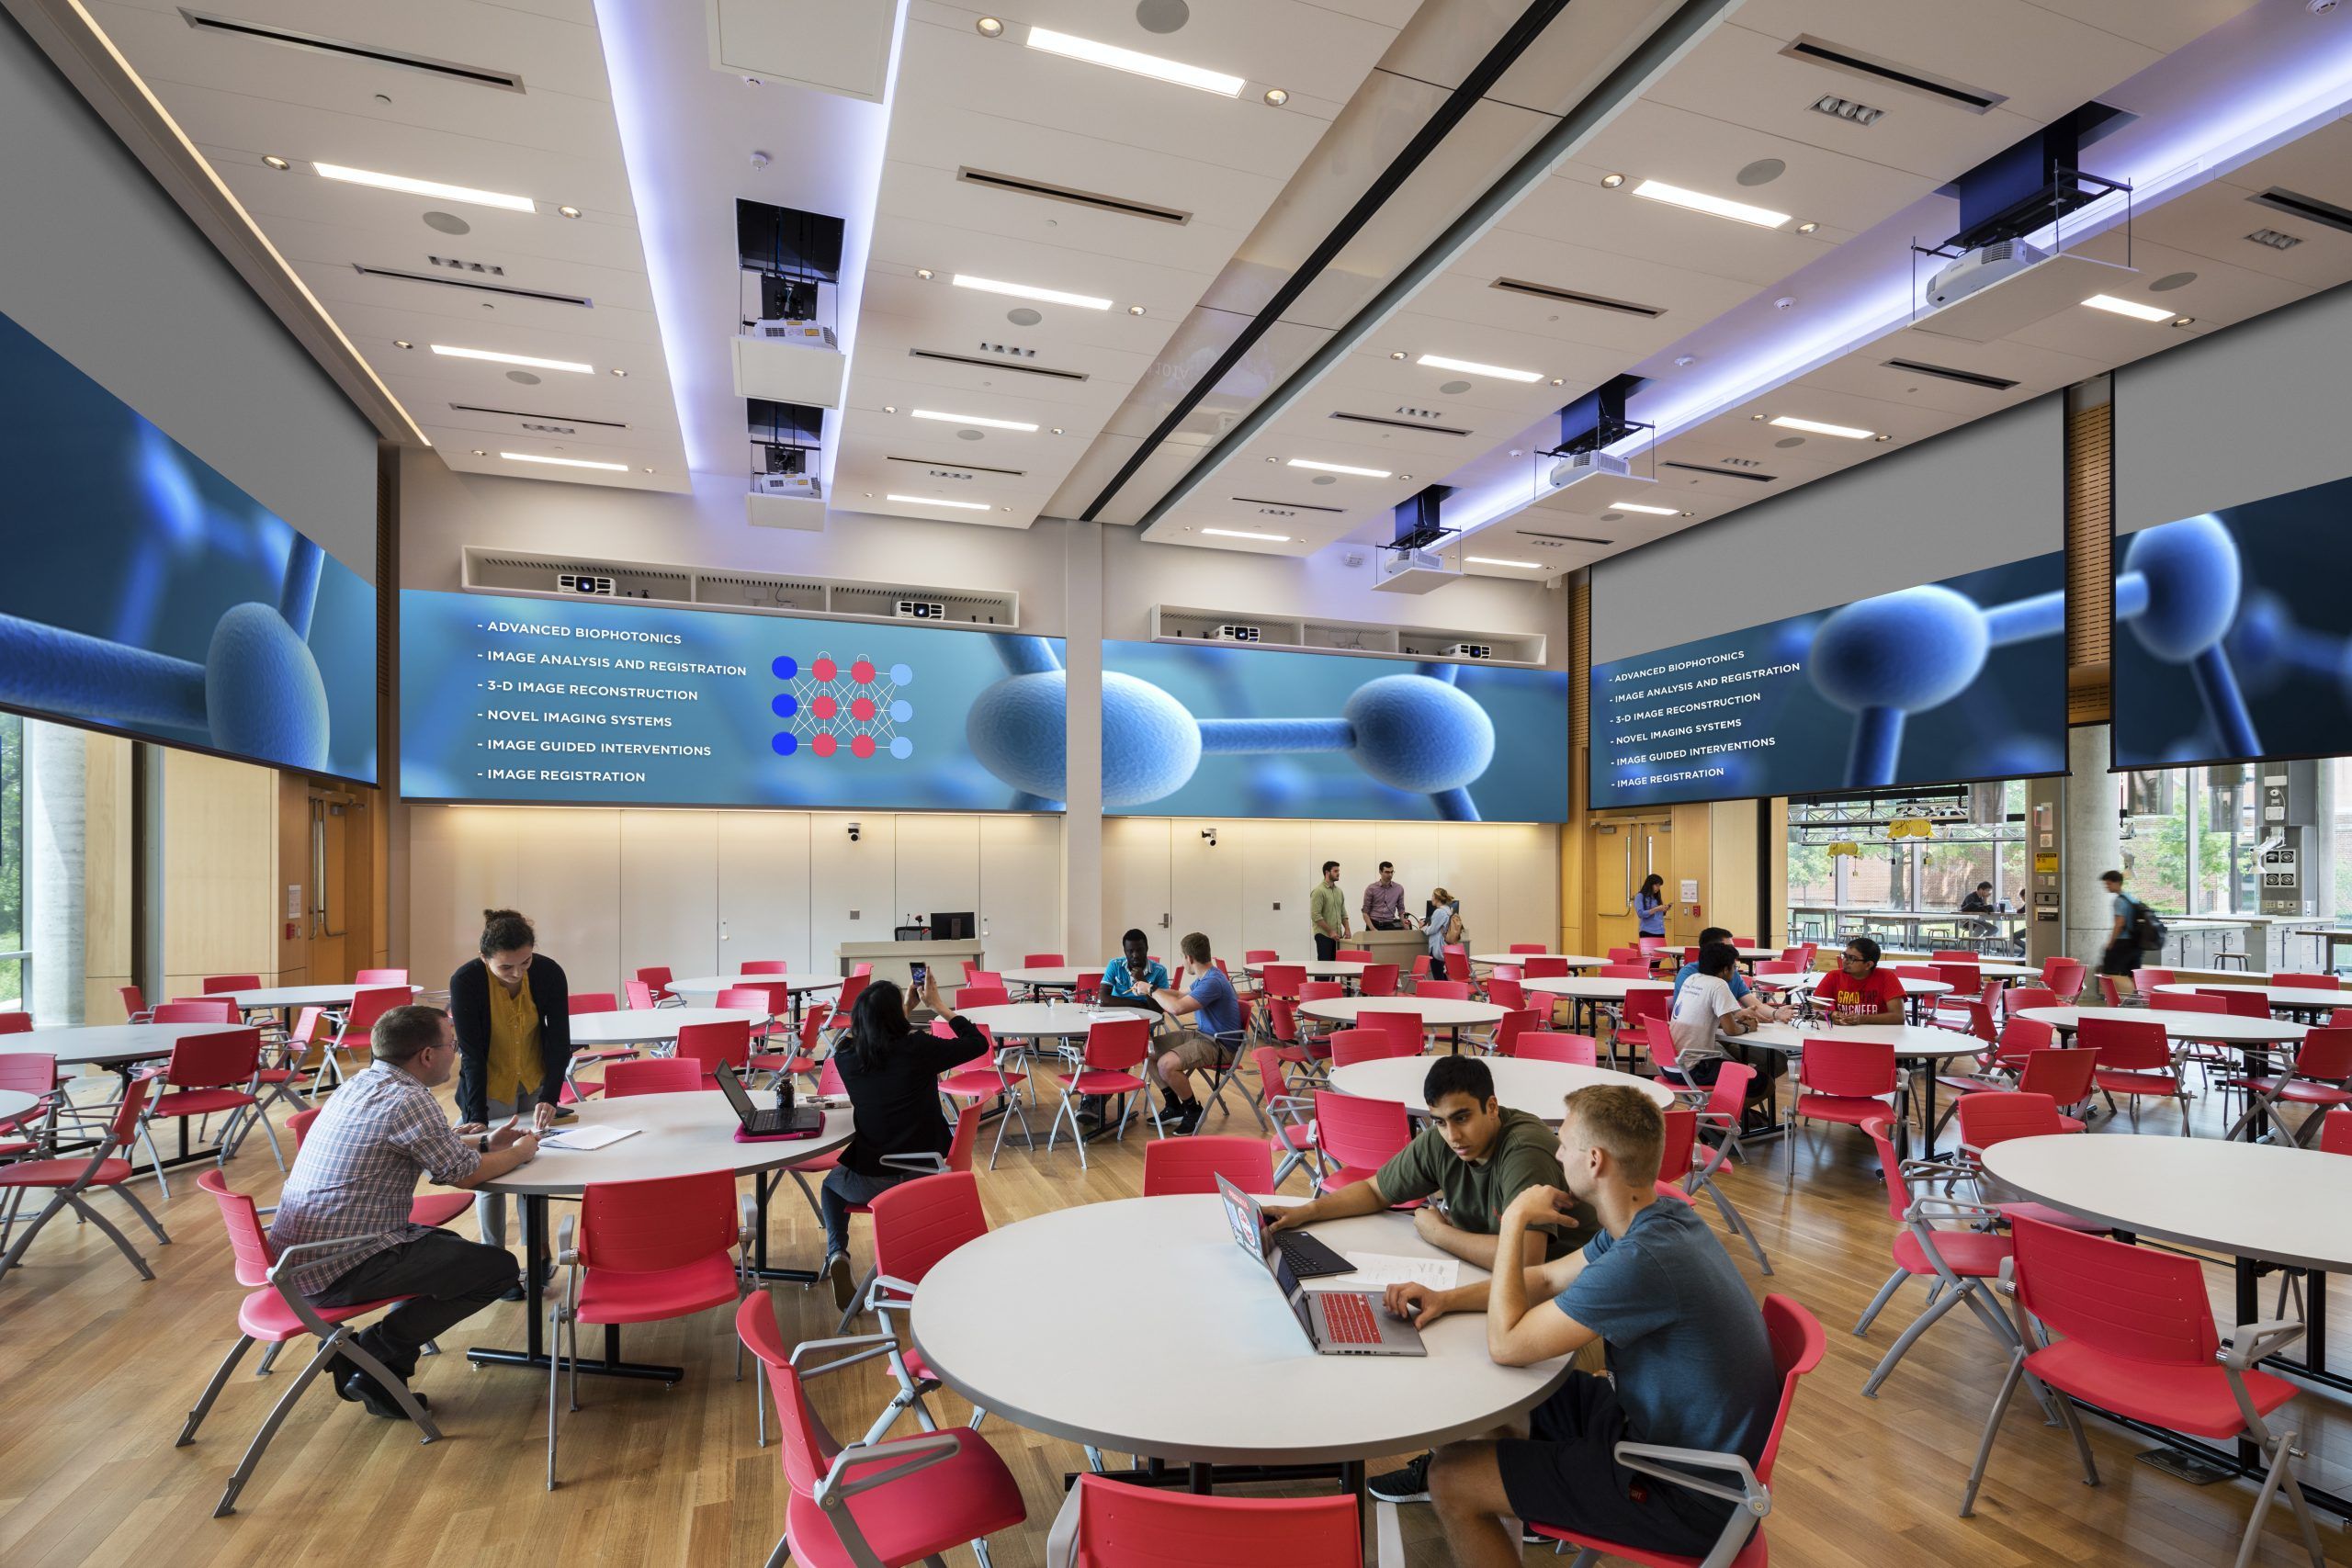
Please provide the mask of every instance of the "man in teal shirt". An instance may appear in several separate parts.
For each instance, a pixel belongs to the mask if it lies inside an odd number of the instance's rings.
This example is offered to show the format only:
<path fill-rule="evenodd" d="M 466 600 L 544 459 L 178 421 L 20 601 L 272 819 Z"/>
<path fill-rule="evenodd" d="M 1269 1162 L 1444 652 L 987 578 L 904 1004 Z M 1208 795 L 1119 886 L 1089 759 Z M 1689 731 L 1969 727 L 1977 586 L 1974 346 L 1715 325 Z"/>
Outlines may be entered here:
<path fill-rule="evenodd" d="M 1105 970 L 1099 992 L 1103 1002 L 1157 1010 L 1150 994 L 1169 986 L 1169 976 L 1165 966 L 1148 956 L 1148 937 L 1139 929 L 1129 929 L 1122 938 L 1122 956 L 1113 961 Z"/>

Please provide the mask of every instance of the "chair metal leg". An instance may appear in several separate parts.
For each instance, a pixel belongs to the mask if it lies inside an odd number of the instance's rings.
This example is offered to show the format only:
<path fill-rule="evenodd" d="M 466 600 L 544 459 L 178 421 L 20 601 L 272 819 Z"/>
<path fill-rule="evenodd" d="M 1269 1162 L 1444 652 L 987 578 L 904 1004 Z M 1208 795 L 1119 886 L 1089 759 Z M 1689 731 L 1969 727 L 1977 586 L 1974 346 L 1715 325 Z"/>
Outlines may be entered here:
<path fill-rule="evenodd" d="M 5 1275 L 9 1268 L 16 1266 L 44 1226 L 59 1213 L 69 1207 L 68 1197 L 62 1191 L 55 1195 L 26 1224 L 26 1227 L 5 1255 L 0 1255 L 0 1275 Z"/>
<path fill-rule="evenodd" d="M 139 1198 L 127 1185 L 119 1184 L 108 1190 L 123 1199 L 154 1236 L 160 1245 L 171 1245 L 171 1238 L 157 1220 Z"/>
<path fill-rule="evenodd" d="M 852 1296 L 850 1303 L 840 1318 L 835 1332 L 836 1337 L 847 1334 L 855 1319 L 863 1310 L 867 1295 L 878 1275 L 878 1266 L 870 1268 L 861 1279 Z"/>
<path fill-rule="evenodd" d="M 1930 1327 L 1963 1299 L 1965 1289 L 1947 1292 L 1928 1305 L 1904 1331 L 1866 1381 L 1861 1391 L 1865 1397 L 1875 1397 L 1879 1388 L 1916 1341 Z"/>
<path fill-rule="evenodd" d="M 1985 1472 L 1990 1452 L 2001 1420 L 2023 1373 L 2025 1351 L 2020 1349 L 2014 1353 L 1995 1404 L 1987 1418 L 1975 1461 L 1968 1480 L 1959 1517 L 1973 1517 L 1975 1500 Z"/>
<path fill-rule="evenodd" d="M 1702 1178 L 1702 1186 L 1713 1200 L 1726 1225 L 1745 1241 L 1758 1263 L 1762 1273 L 1770 1277 L 1774 1271 L 1764 1248 L 1743 1217 L 1711 1179 Z"/>
<path fill-rule="evenodd" d="M 1877 1316 L 1905 1282 L 1913 1277 L 1908 1271 L 1898 1268 L 1888 1279 L 1870 1303 L 1851 1331 L 1856 1337 L 1865 1336 Z"/>
<path fill-rule="evenodd" d="M 558 1390 L 564 1356 L 562 1348 L 563 1309 L 560 1302 L 550 1310 L 549 1348 L 550 1352 L 547 1413 L 547 1448 L 545 1488 L 549 1491 L 555 1490 L 558 1431 Z"/>
<path fill-rule="evenodd" d="M 224 1517 L 234 1511 L 236 1500 L 256 1467 L 260 1459 L 300 1393 L 336 1351 L 343 1337 L 340 1334 L 324 1341 L 278 1399 L 246 1450 L 216 1506 L 213 1517 Z"/>
<path fill-rule="evenodd" d="M 285 1341 L 265 1346 L 263 1355 L 257 1362 L 254 1375 L 256 1379 L 266 1377 L 274 1370 L 277 1358 L 282 1350 Z"/>
<path fill-rule="evenodd" d="M 255 1341 L 249 1336 L 241 1335 L 219 1366 L 197 1404 L 190 1412 L 174 1446 L 182 1448 L 191 1443 L 198 1427 L 245 1352 Z M 268 1348 L 273 1353 L 280 1347 L 274 1345 Z"/>
<path fill-rule="evenodd" d="M 767 1402 L 764 1377 L 764 1360 L 754 1358 L 756 1430 L 756 1446 L 765 1449 L 765 1416 Z"/>
<path fill-rule="evenodd" d="M 2096 1464 L 2082 1422 L 2071 1398 L 2063 1393 L 2053 1389 L 2050 1391 L 2073 1438 L 2085 1472 L 2085 1484 L 2095 1486 L 2100 1483 Z"/>
<path fill-rule="evenodd" d="M 154 1280 L 153 1271 L 119 1229 L 83 1201 L 77 1192 L 68 1192 L 65 1196 L 80 1217 L 96 1225 L 109 1238 L 147 1280 Z"/>
<path fill-rule="evenodd" d="M 765 1562 L 764 1568 L 786 1568 L 791 1559 L 787 1539 L 780 1537 Z"/>

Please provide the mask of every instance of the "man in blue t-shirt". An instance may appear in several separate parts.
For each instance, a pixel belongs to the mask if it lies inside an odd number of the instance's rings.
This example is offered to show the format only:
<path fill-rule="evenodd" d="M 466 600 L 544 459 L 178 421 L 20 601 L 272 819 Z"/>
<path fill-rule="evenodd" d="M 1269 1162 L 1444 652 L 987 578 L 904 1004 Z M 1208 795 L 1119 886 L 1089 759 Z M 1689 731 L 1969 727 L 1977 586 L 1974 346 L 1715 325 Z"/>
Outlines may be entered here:
<path fill-rule="evenodd" d="M 1227 1053 L 1238 1051 L 1241 1043 L 1241 1004 L 1226 973 L 1213 963 L 1209 941 L 1204 933 L 1191 932 L 1182 939 L 1183 990 L 1161 989 L 1153 998 L 1172 1021 L 1190 1017 L 1196 1032 L 1180 1038 L 1158 1056 L 1155 1069 L 1166 1091 L 1166 1112 L 1177 1120 L 1172 1132 L 1182 1135 L 1196 1131 L 1203 1114 L 1190 1078 L 1193 1071 L 1214 1072 Z"/>
<path fill-rule="evenodd" d="M 1696 958 L 1683 962 L 1674 976 L 1672 998 L 1678 1001 L 1686 981 L 1700 970 Z M 1725 978 L 1734 998 L 1744 1005 L 1747 1000 L 1750 989 L 1736 965 Z M 1708 927 L 1699 934 L 1698 946 L 1702 947 L 1712 942 L 1730 943 L 1733 935 L 1724 928 Z"/>
<path fill-rule="evenodd" d="M 1568 1191 L 1530 1187 L 1503 1212 L 1497 1256 L 1519 1256 L 1527 1225 L 1565 1210 L 1571 1197 L 1592 1205 L 1601 1228 L 1580 1253 L 1448 1292 L 1411 1283 L 1388 1289 L 1387 1308 L 1425 1326 L 1447 1311 L 1486 1311 L 1489 1355 L 1501 1365 L 1531 1365 L 1604 1341 L 1611 1379 L 1577 1371 L 1532 1415 L 1530 1436 L 1449 1443 L 1430 1461 L 1427 1487 L 1457 1565 L 1519 1564 L 1521 1544 L 1503 1526 L 1505 1517 L 1549 1525 L 1651 1552 L 1700 1556 L 1713 1549 L 1735 1506 L 1618 1464 L 1614 1447 L 1623 1440 L 1760 1458 L 1777 1411 L 1781 1381 L 1759 1310 L 1732 1261 L 1691 1205 L 1656 1193 L 1664 1128 L 1658 1110 L 1641 1089 L 1604 1084 L 1568 1096 L 1560 1147 Z M 1734 1474 L 1693 1471 L 1698 1479 L 1736 1486 Z"/>

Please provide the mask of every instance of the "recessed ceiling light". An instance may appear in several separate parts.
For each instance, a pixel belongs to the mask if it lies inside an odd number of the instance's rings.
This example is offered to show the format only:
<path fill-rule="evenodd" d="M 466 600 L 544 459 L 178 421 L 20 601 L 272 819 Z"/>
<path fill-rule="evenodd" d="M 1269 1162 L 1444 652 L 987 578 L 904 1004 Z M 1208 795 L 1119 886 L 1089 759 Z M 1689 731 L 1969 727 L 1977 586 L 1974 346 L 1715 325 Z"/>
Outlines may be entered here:
<path fill-rule="evenodd" d="M 1132 316 L 1142 316 L 1146 313 L 1145 307 L 1139 305 L 1131 305 L 1128 309 L 1128 313 Z"/>
<path fill-rule="evenodd" d="M 895 405 L 883 405 L 883 412 L 891 414 L 895 414 L 896 411 Z"/>
<path fill-rule="evenodd" d="M 1609 503 L 1610 509 L 1620 511 L 1666 516 L 1678 515 L 1677 508 L 1619 502 Z"/>
<path fill-rule="evenodd" d="M 2144 321 L 2166 321 L 2172 319 L 2174 312 L 2167 309 L 2125 299 L 2101 293 L 2081 301 L 2084 306 Z"/>
<path fill-rule="evenodd" d="M 655 471 L 653 468 L 650 467 L 643 467 L 640 471 L 645 474 L 650 475 Z"/>
<path fill-rule="evenodd" d="M 1205 527 L 1199 530 L 1203 535 L 1269 542 L 1290 542 L 1291 536 L 1254 531 Z"/>
<path fill-rule="evenodd" d="M 1282 88 L 1270 88 L 1263 94 L 1263 102 L 1272 107 L 1280 107 L 1287 103 L 1288 93 Z"/>
<path fill-rule="evenodd" d="M 1816 232 L 1820 226 L 1817 221 L 1808 221 L 1798 224 L 1796 231 L 1802 234 L 1811 234 Z"/>
<path fill-rule="evenodd" d="M 2177 328 L 2186 328 L 2195 324 L 2196 318 L 2190 317 L 2181 317 L 2173 321 L 2172 325 Z"/>
<path fill-rule="evenodd" d="M 582 209 L 576 207 L 569 205 L 559 206 L 558 210 L 562 217 L 569 219 L 578 219 L 582 217 Z"/>
<path fill-rule="evenodd" d="M 625 370 L 616 370 L 612 373 L 616 376 L 626 376 L 629 373 Z"/>
<path fill-rule="evenodd" d="M 1050 433 L 1057 436 L 1064 434 L 1063 427 L 1052 427 Z"/>
<path fill-rule="evenodd" d="M 627 472 L 628 468 L 628 464 L 562 457 L 549 457 L 503 451 L 498 454 L 503 460 L 609 471 Z"/>
<path fill-rule="evenodd" d="M 1554 378 L 1549 384 L 1555 387 L 1558 387 L 1564 385 L 1564 378 Z"/>
<path fill-rule="evenodd" d="M 910 418 L 988 428 L 1034 433 L 1040 429 L 1039 425 L 1034 423 L 966 415 L 914 408 L 910 412 Z"/>
<path fill-rule="evenodd" d="M 268 167 L 276 171 L 282 172 L 289 170 L 291 166 L 289 161 L 280 156 L 271 154 L 263 156 L 261 161 Z"/>
<path fill-rule="evenodd" d="M 981 17 L 976 20 L 976 29 L 981 36 L 992 39 L 1001 37 L 1004 30 L 1004 23 L 999 18 L 992 17 Z"/>
<path fill-rule="evenodd" d="M 1613 189 L 1623 186 L 1626 177 L 1621 174 L 1612 173 L 1605 175 L 1601 177 L 1600 183 L 1604 187 Z"/>
<path fill-rule="evenodd" d="M 593 375 L 593 366 L 582 363 L 435 344 L 430 345 L 431 352 L 437 355 L 490 362 L 526 367 Z"/>
<path fill-rule="evenodd" d="M 886 500 L 909 504 L 988 512 L 991 508 L 991 503 L 968 502 L 936 498 L 927 498 L 898 493 L 886 493 Z"/>
<path fill-rule="evenodd" d="M 1535 383 L 1545 379 L 1541 372 L 1521 370 L 1456 359 L 1442 355 L 1421 355 L 1415 363 L 1422 367 L 1526 383 Z"/>
<path fill-rule="evenodd" d="M 1751 225 L 1777 230 L 1789 222 L 1792 216 L 1757 206 L 1690 190 L 1646 178 L 1632 191 L 1636 197 Z"/>
<path fill-rule="evenodd" d="M 951 277 L 952 286 L 1012 297 L 1101 310 L 1108 310 L 1114 302 L 1109 299 L 1083 295 L 1059 290 L 957 274 Z"/>
<path fill-rule="evenodd" d="M 1884 434 L 1879 434 L 1874 436 L 1874 440 L 1881 443 L 1886 442 L 1892 439 L 1891 435 Z"/>
<path fill-rule="evenodd" d="M 1030 28 L 1025 41 L 1030 49 L 1236 98 L 1245 84 L 1243 78 L 1035 26 Z"/>
<path fill-rule="evenodd" d="M 1402 361 L 1408 357 L 1407 354 L 1402 351 L 1392 351 L 1388 356 L 1394 361 Z"/>
<path fill-rule="evenodd" d="M 1859 440 L 1871 438 L 1877 434 L 1867 429 L 1845 426 L 1785 415 L 1775 417 L 1769 422 L 1773 426 L 1801 431 L 1822 435 Z"/>
<path fill-rule="evenodd" d="M 1399 475 L 1400 479 L 1407 481 L 1410 481 L 1414 477 L 1408 473 Z"/>
<path fill-rule="evenodd" d="M 477 448 L 472 450 L 472 455 L 479 457 L 485 457 L 488 455 L 485 449 Z"/>
<path fill-rule="evenodd" d="M 1392 478 L 1392 471 L 1373 469 L 1367 468 L 1303 459 L 1294 458 L 1288 460 L 1288 466 L 1311 470 L 1379 479 Z"/>
<path fill-rule="evenodd" d="M 918 268 L 916 275 L 921 280 L 931 280 L 934 275 L 933 269 L 927 268 Z"/>
<path fill-rule="evenodd" d="M 410 340 L 394 340 L 396 347 L 404 350 L 412 349 L 413 345 Z"/>
<path fill-rule="evenodd" d="M 1542 563 L 1523 560 L 1477 556 L 1464 557 L 1465 563 L 1529 570 L 1542 570 Z"/>
<path fill-rule="evenodd" d="M 535 203 L 528 197 L 358 169 L 331 164 L 314 163 L 311 166 L 319 175 L 331 180 L 446 201 L 486 206 L 525 213 L 536 212 Z"/>

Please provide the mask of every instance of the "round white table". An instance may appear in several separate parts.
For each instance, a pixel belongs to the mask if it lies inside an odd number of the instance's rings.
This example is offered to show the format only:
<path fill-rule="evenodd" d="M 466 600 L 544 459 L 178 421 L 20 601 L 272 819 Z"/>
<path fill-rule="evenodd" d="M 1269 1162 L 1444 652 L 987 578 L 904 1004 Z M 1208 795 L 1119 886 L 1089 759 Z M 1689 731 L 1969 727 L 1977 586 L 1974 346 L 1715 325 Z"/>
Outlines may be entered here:
<path fill-rule="evenodd" d="M 667 989 L 680 996 L 715 996 L 726 989 L 754 986 L 783 988 L 795 997 L 809 992 L 836 989 L 843 984 L 842 977 L 816 975 L 743 974 L 673 979 Z"/>
<path fill-rule="evenodd" d="M 1614 961 L 1603 955 L 1545 953 L 1472 953 L 1471 958 L 1474 964 L 1489 965 L 1523 965 L 1528 960 L 1541 958 L 1565 962 L 1571 969 L 1605 966 Z"/>
<path fill-rule="evenodd" d="M 1328 1357 L 1315 1353 L 1268 1273 L 1235 1245 L 1218 1197 L 1182 1196 L 1091 1202 L 1051 1212 L 997 1229 L 957 1248 L 932 1268 L 913 1297 L 911 1333 L 922 1358 L 955 1393 L 1008 1422 L 1075 1443 L 1185 1463 L 1254 1465 L 1340 1464 L 1344 1488 L 1361 1495 L 1364 1461 L 1483 1433 L 1534 1407 L 1566 1377 L 1565 1358 L 1522 1368 L 1500 1367 L 1487 1354 L 1484 1314 L 1448 1314 L 1423 1331 L 1426 1357 Z M 1216 1351 L 1179 1376 L 1110 1377 L 1089 1357 L 1046 1353 L 1004 1328 L 1007 1303 L 1049 1298 L 1069 1323 L 1130 1325 L 1164 1321 L 1178 1303 L 1188 1319 L 1215 1326 Z M 1314 1235 L 1341 1251 L 1436 1257 L 1405 1215 L 1379 1214 L 1317 1225 Z M 1467 1283 L 1485 1276 L 1465 1262 L 1459 1277 Z"/>
<path fill-rule="evenodd" d="M 1791 1057 L 1801 1056 L 1806 1039 L 1834 1039 L 1892 1046 L 1897 1062 L 1919 1066 L 1924 1082 L 1923 1125 L 1931 1135 L 1936 1124 L 1937 1068 L 1957 1058 L 1976 1055 L 1989 1049 L 1982 1041 L 1956 1031 L 1917 1025 L 1830 1025 L 1818 1023 L 1766 1023 L 1746 1033 L 1728 1037 L 1743 1045 L 1773 1050 Z M 1907 1145 L 1909 1074 L 1901 1074 L 1897 1081 L 1896 1122 L 1898 1144 Z M 1930 1140 L 1926 1157 L 1937 1157 Z"/>
<path fill-rule="evenodd" d="M 2168 1038 L 2247 1048 L 2259 1048 L 2300 1042 L 2310 1026 L 2284 1021 L 2151 1008 L 2052 1007 L 2023 1009 L 2015 1016 L 2049 1024 L 2061 1034 L 2074 1032 L 2084 1020 L 2109 1020 L 2129 1022 L 2154 1022 L 2163 1026 Z"/>
<path fill-rule="evenodd" d="M 61 1065 L 91 1066 L 118 1070 L 135 1063 L 168 1056 L 176 1042 L 187 1037 L 224 1032 L 245 1026 L 214 1023 L 122 1024 L 51 1027 L 0 1036 L 0 1054 L 42 1054 L 53 1055 Z"/>
<path fill-rule="evenodd" d="M 690 1025 L 742 1021 L 756 1027 L 768 1022 L 767 1013 L 738 1009 L 681 1007 L 627 1010 L 573 1014 L 569 1020 L 571 1043 L 576 1047 L 647 1044 L 673 1042 L 682 1029 Z"/>
<path fill-rule="evenodd" d="M 24 1115 L 40 1103 L 40 1097 L 28 1092 L 10 1089 L 0 1089 L 0 1124 Z"/>
<path fill-rule="evenodd" d="M 412 997 L 422 993 L 423 987 L 401 982 L 274 987 L 212 994 L 232 1001 L 240 1010 L 275 1010 L 284 1011 L 307 1007 L 348 1008 L 358 992 L 404 987 Z"/>
<path fill-rule="evenodd" d="M 956 1014 L 989 1030 L 995 1037 L 1073 1039 L 1087 1035 L 1094 1022 L 1141 1019 L 1148 1026 L 1157 1028 L 1163 1015 L 1141 1008 L 1091 1007 L 1067 1001 L 1044 1000 L 957 1009 Z"/>
<path fill-rule="evenodd" d="M 1340 962 L 1303 961 L 1288 966 L 1302 969 L 1306 979 L 1352 981 L 1360 978 L 1368 964 L 1359 961 Z M 1269 966 L 1280 965 L 1282 961 L 1245 964 L 1245 973 L 1260 976 Z"/>
<path fill-rule="evenodd" d="M 2215 984 L 2197 983 L 2184 988 L 2199 994 L 2237 993 L 2261 995 L 2271 1009 L 2303 1014 L 2331 1012 L 2339 1008 L 2352 1010 L 2352 992 L 2336 989 L 2242 984 Z"/>
<path fill-rule="evenodd" d="M 1642 979 L 1598 976 L 1549 976 L 1521 979 L 1522 991 L 1535 992 L 1584 1002 L 1623 1002 L 1630 992 L 1637 990 L 1671 991 L 1673 983 L 1668 979 Z"/>
<path fill-rule="evenodd" d="M 1976 968 L 1982 976 L 2009 979 L 2040 978 L 2043 972 L 2041 966 L 2006 960 L 1938 960 L 1927 953 L 1897 953 L 1882 951 L 1881 963 L 1887 965 L 1900 964 L 1909 966 L 1949 964 Z"/>
<path fill-rule="evenodd" d="M 1497 1003 L 1437 998 L 1401 996 L 1390 998 L 1343 997 L 1300 1003 L 1297 1010 L 1307 1017 L 1358 1027 L 1367 1014 L 1385 1012 L 1419 1014 L 1425 1032 L 1439 1030 L 1457 1031 L 1464 1026 L 1496 1024 L 1508 1011 Z M 1458 1050 L 1458 1033 L 1453 1038 Z"/>
<path fill-rule="evenodd" d="M 1080 980 L 1091 976 L 1099 977 L 1102 971 L 1073 966 L 1029 966 L 999 971 L 1008 985 L 1065 988 L 1074 987 Z"/>
<path fill-rule="evenodd" d="M 551 1254 L 546 1206 L 551 1197 L 577 1197 L 592 1183 L 639 1181 L 717 1172 L 755 1177 L 758 1213 L 752 1263 L 761 1278 L 809 1282 L 817 1277 L 810 1271 L 772 1269 L 767 1263 L 767 1206 L 786 1168 L 845 1147 L 855 1129 L 853 1112 L 828 1109 L 822 1132 L 806 1140 L 737 1142 L 739 1121 L 722 1093 L 707 1090 L 590 1100 L 572 1107 L 578 1118 L 555 1131 L 601 1126 L 634 1129 L 630 1136 L 593 1151 L 546 1150 L 529 1163 L 481 1185 L 479 1190 L 511 1194 L 522 1200 L 528 1342 L 523 1349 L 477 1348 L 467 1352 L 473 1365 L 523 1366 L 545 1372 L 549 1365 L 541 1265 Z M 684 1369 L 621 1360 L 617 1327 L 605 1328 L 603 1359 L 582 1359 L 582 1372 L 643 1378 L 675 1383 Z M 662 1009 L 640 1011 L 689 1012 L 700 1010 Z"/>
<path fill-rule="evenodd" d="M 1578 1089 L 1605 1083 L 1637 1088 L 1662 1108 L 1674 1104 L 1675 1094 L 1654 1080 L 1601 1067 L 1523 1058 L 1492 1057 L 1486 1062 L 1494 1077 L 1498 1100 L 1506 1108 L 1524 1111 L 1555 1125 L 1564 1119 L 1564 1098 Z M 1444 1056 L 1422 1055 L 1359 1062 L 1331 1069 L 1330 1083 L 1337 1091 L 1357 1097 L 1402 1101 L 1412 1115 L 1423 1115 L 1422 1084 L 1431 1065 Z"/>

